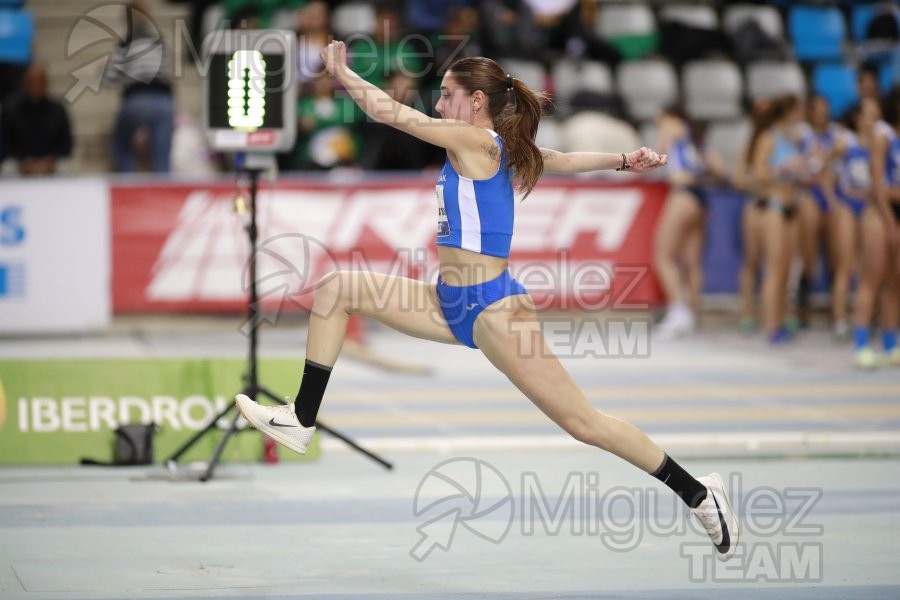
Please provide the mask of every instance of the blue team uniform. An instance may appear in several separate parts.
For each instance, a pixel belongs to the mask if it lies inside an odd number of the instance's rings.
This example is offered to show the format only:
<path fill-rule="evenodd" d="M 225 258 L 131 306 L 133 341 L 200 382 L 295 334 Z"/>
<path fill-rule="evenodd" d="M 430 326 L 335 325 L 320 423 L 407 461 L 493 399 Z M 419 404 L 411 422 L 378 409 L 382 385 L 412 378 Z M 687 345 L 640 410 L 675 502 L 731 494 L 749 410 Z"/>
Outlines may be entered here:
<path fill-rule="evenodd" d="M 870 190 L 872 185 L 870 166 L 870 151 L 860 144 L 856 136 L 847 132 L 847 150 L 838 163 L 838 180 L 835 190 L 838 200 L 850 208 L 855 217 L 859 218 L 865 208 L 866 198 L 851 195 L 851 190 Z"/>
<path fill-rule="evenodd" d="M 502 258 L 509 258 L 514 220 L 514 191 L 502 140 L 495 132 L 490 131 L 500 148 L 501 162 L 497 171 L 491 178 L 475 180 L 459 176 L 448 158 L 440 174 L 436 188 L 438 207 L 437 244 Z M 492 303 L 511 295 L 527 294 L 527 290 L 509 274 L 508 270 L 495 279 L 470 286 L 450 286 L 438 277 L 437 294 L 443 314 L 453 334 L 462 344 L 474 348 L 473 329 L 477 316 Z"/>
<path fill-rule="evenodd" d="M 828 126 L 825 132 L 817 132 L 809 128 L 804 134 L 801 143 L 801 151 L 805 156 L 810 156 L 814 148 L 827 152 L 831 150 L 835 143 L 838 131 L 838 126 L 832 122 Z M 828 212 L 828 204 L 824 192 L 818 184 L 810 186 L 810 193 L 822 212 Z"/>
<path fill-rule="evenodd" d="M 687 173 L 695 178 L 699 178 L 706 172 L 706 166 L 700 153 L 690 135 L 685 135 L 673 141 L 669 146 L 668 153 L 667 173 L 671 175 L 683 173 Z M 696 185 L 687 185 L 682 187 L 696 197 L 702 208 L 708 209 L 708 195 L 704 189 Z"/>
<path fill-rule="evenodd" d="M 890 187 L 900 187 L 900 137 L 894 136 L 891 140 L 888 148 L 887 157 L 886 172 L 887 182 Z M 895 201 L 890 203 L 896 220 L 900 222 L 900 203 Z"/>

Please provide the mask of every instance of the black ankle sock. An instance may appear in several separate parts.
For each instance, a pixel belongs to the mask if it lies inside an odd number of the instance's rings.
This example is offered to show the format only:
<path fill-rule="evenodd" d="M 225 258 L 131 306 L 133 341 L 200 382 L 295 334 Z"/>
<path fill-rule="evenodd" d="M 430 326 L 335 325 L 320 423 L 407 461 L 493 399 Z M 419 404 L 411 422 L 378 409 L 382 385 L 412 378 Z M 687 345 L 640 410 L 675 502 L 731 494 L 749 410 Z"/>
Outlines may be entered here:
<path fill-rule="evenodd" d="M 300 389 L 294 404 L 296 413 L 301 424 L 306 428 L 314 425 L 331 372 L 331 368 L 306 359 L 304 366 L 304 371 Z"/>
<path fill-rule="evenodd" d="M 697 508 L 706 497 L 707 493 L 706 487 L 694 478 L 666 454 L 660 466 L 651 475 L 660 480 L 676 493 L 690 508 Z"/>

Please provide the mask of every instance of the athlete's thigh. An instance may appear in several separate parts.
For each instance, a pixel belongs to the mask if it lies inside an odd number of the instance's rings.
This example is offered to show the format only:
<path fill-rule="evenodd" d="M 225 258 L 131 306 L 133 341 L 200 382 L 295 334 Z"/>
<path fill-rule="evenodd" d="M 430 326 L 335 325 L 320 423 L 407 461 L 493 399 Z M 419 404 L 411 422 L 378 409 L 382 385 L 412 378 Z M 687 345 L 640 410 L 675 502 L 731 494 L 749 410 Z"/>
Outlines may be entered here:
<path fill-rule="evenodd" d="M 705 235 L 705 219 L 702 211 L 697 213 L 690 223 L 686 232 L 682 248 L 682 257 L 683 263 L 687 268 L 696 270 L 701 267 L 702 259 L 702 255 Z"/>
<path fill-rule="evenodd" d="M 836 268 L 850 268 L 855 259 L 856 251 L 856 228 L 855 218 L 850 208 L 840 203 L 834 209 L 833 222 L 832 245 L 834 252 L 834 262 Z"/>
<path fill-rule="evenodd" d="M 751 202 L 747 202 L 743 210 L 741 227 L 742 231 L 742 241 L 744 260 L 748 265 L 755 265 L 759 260 L 761 253 L 761 211 Z"/>
<path fill-rule="evenodd" d="M 688 192 L 673 192 L 667 200 L 656 234 L 656 251 L 671 256 L 675 255 L 692 223 L 702 212 L 696 200 Z"/>
<path fill-rule="evenodd" d="M 476 319 L 474 331 L 475 343 L 492 364 L 505 375 L 527 397 L 543 412 L 555 422 L 565 427 L 566 421 L 586 419 L 595 411 L 545 341 L 531 304 L 521 296 L 510 296 L 489 307 L 496 310 L 485 311 Z"/>
<path fill-rule="evenodd" d="M 410 336 L 446 343 L 458 343 L 446 322 L 437 299 L 436 285 L 404 277 L 394 276 L 368 271 L 341 271 L 342 284 L 347 285 L 348 312 L 358 314 L 374 319 Z"/>
<path fill-rule="evenodd" d="M 887 265 L 887 237 L 884 223 L 877 210 L 870 206 L 866 208 L 861 218 L 860 228 L 861 232 L 860 239 L 860 266 L 863 271 L 879 278 L 882 276 Z"/>

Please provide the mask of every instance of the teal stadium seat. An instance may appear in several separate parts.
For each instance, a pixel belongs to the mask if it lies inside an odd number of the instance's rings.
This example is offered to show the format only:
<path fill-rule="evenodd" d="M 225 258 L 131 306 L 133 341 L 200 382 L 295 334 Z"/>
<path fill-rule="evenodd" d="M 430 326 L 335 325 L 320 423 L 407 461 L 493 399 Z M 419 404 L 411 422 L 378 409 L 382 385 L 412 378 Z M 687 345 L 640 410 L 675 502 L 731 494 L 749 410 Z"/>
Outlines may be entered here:
<path fill-rule="evenodd" d="M 797 59 L 802 61 L 811 62 L 834 60 L 840 60 L 842 56 L 842 45 L 846 37 L 846 26 L 843 16 L 838 8 L 833 7 L 809 6 L 802 5 L 792 7 L 789 14 L 789 33 Z"/>
<path fill-rule="evenodd" d="M 31 61 L 32 45 L 34 30 L 33 18 L 29 12 L 22 10 L 0 8 L 0 62 L 16 64 L 27 64 Z"/>
<path fill-rule="evenodd" d="M 812 81 L 814 91 L 826 97 L 830 104 L 832 118 L 839 118 L 859 100 L 856 85 L 856 70 L 849 65 L 837 63 L 837 64 L 817 64 L 813 70 Z"/>

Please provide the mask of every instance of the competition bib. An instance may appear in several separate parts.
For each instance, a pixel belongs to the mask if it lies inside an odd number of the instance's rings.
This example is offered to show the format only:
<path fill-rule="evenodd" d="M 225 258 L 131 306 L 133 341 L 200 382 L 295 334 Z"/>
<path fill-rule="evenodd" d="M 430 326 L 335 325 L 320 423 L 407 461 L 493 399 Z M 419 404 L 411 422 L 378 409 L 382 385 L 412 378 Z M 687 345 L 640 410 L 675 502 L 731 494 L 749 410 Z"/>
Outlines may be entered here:
<path fill-rule="evenodd" d="M 446 213 L 443 191 L 444 185 L 436 185 L 436 193 L 438 205 L 438 219 L 437 223 L 438 225 L 437 236 L 440 237 L 450 235 L 450 228 L 448 219 Z"/>

